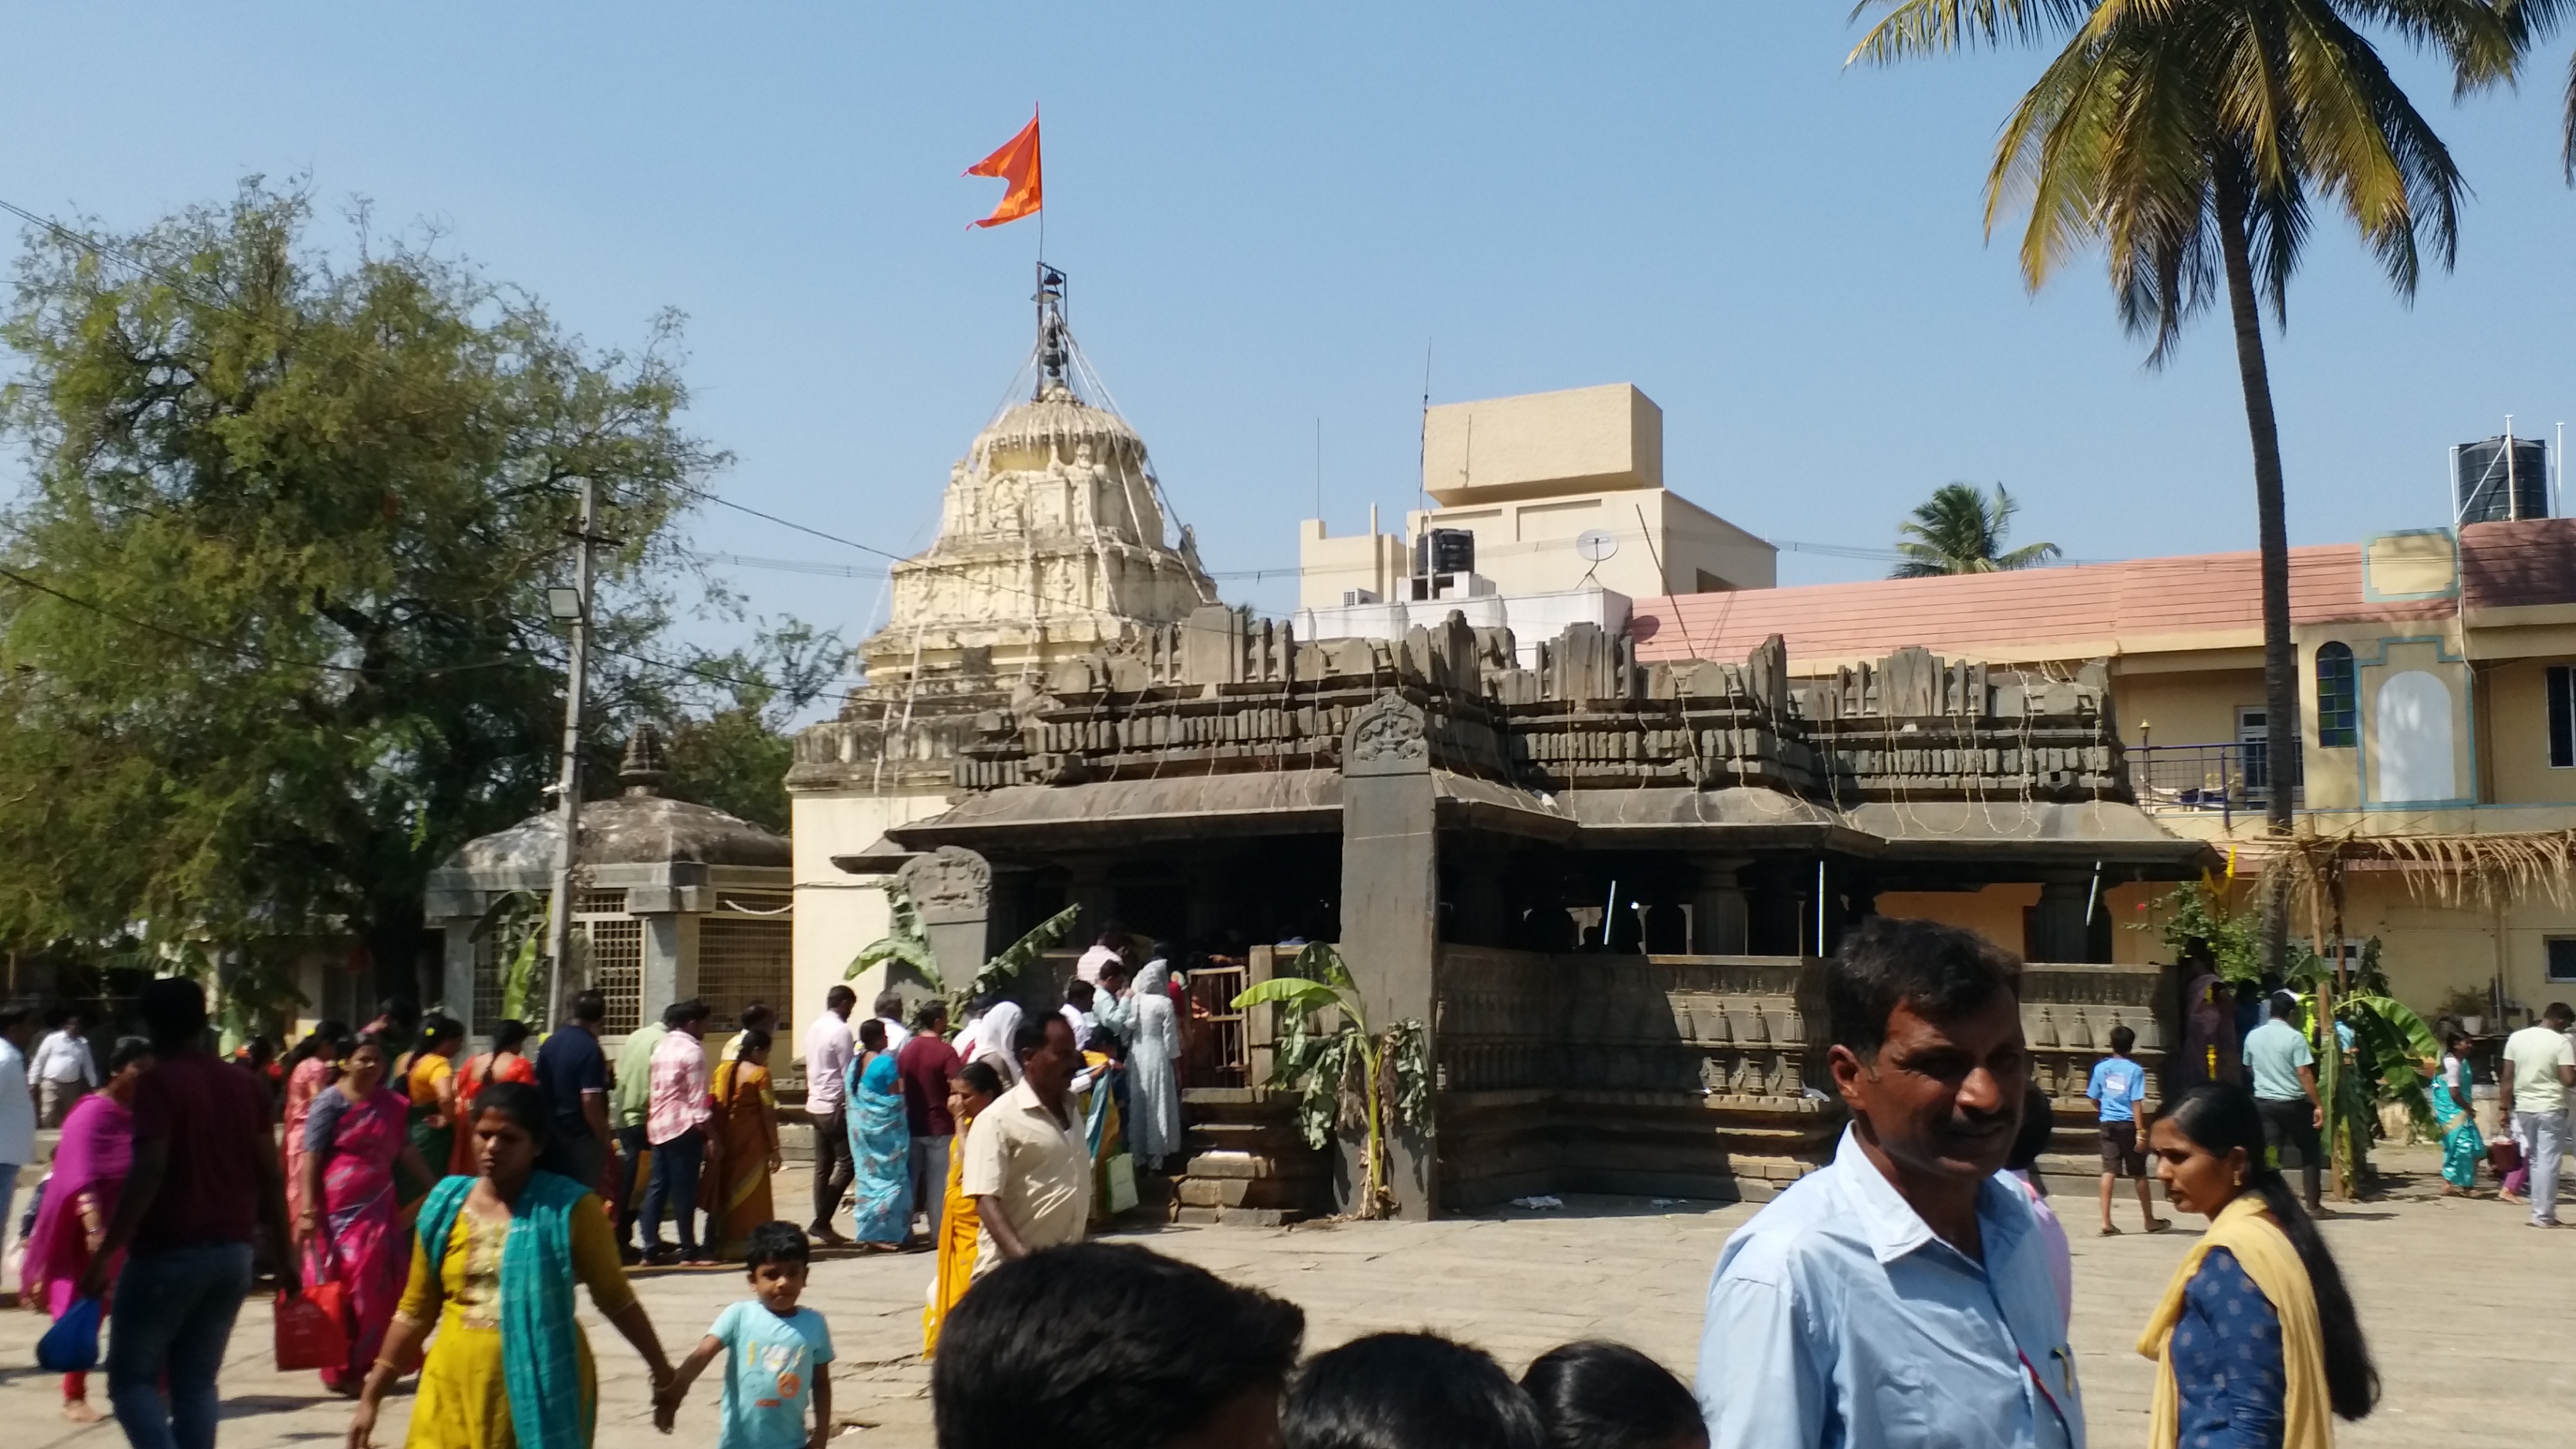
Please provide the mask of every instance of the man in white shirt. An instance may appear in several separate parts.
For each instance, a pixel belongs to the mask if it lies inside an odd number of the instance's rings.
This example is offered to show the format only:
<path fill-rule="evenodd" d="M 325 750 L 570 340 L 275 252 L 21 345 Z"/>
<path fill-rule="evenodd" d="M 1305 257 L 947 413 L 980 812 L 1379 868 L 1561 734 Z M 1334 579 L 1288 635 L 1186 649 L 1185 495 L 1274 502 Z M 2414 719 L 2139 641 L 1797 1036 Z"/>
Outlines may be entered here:
<path fill-rule="evenodd" d="M 2576 1047 L 2566 1034 L 2576 1014 L 2566 1003 L 2551 1003 L 2544 1011 L 2541 1023 L 2521 1029 L 2509 1037 L 2503 1051 L 2505 1070 L 2499 1074 L 2499 1104 L 2522 1151 L 2529 1174 L 2530 1225 L 2546 1228 L 2561 1227 L 2556 1211 L 2557 1184 L 2567 1140 L 2567 1103 L 2569 1086 L 2576 1086 Z"/>
<path fill-rule="evenodd" d="M 885 1051 L 898 1052 L 911 1033 L 903 1020 L 906 1009 L 904 996 L 900 991 L 889 989 L 880 993 L 874 1004 L 874 1016 L 884 1024 L 886 1035 Z"/>
<path fill-rule="evenodd" d="M 857 1003 L 853 988 L 835 984 L 827 994 L 827 1009 L 808 1029 L 804 1042 L 807 1107 L 815 1135 L 814 1183 L 814 1214 L 807 1233 L 827 1245 L 845 1245 L 849 1240 L 838 1232 L 832 1221 L 856 1176 L 846 1128 L 845 1073 L 857 1050 L 847 1019 Z"/>
<path fill-rule="evenodd" d="M 60 1026 L 44 1037 L 28 1066 L 28 1077 L 38 1096 L 40 1126 L 56 1130 L 79 1099 L 100 1085 L 95 1063 L 83 1035 L 87 1022 L 78 1010 L 67 1014 Z"/>
<path fill-rule="evenodd" d="M 31 1010 L 23 1007 L 0 1007 L 0 1249 L 5 1249 L 13 1221 L 14 1196 L 19 1170 L 34 1160 L 36 1121 L 32 1090 L 28 1090 L 28 1066 L 24 1051 L 35 1035 Z"/>

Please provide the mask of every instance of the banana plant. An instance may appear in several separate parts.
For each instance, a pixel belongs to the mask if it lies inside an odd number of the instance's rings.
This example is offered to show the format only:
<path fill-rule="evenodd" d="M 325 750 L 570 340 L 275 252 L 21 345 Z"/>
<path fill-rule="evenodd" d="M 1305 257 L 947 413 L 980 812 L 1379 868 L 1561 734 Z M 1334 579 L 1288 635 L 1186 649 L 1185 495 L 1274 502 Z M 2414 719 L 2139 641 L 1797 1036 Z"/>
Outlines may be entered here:
<path fill-rule="evenodd" d="M 894 961 L 906 965 L 934 984 L 943 984 L 931 946 L 917 910 L 904 887 L 891 878 L 884 885 L 890 916 L 888 934 L 862 948 L 845 969 L 844 980 L 851 979 L 878 965 Z"/>
<path fill-rule="evenodd" d="M 494 900 L 470 933 L 475 939 L 489 938 L 500 979 L 501 1017 L 528 1022 L 538 1021 L 531 1013 L 540 994 L 540 970 L 548 927 L 548 898 L 542 894 L 515 889 Z M 544 1026 L 553 1025 L 550 1012 Z"/>
<path fill-rule="evenodd" d="M 1300 951 L 1289 974 L 1253 986 L 1232 999 L 1236 1011 L 1273 1003 L 1284 1008 L 1271 1079 L 1272 1086 L 1299 1092 L 1299 1125 L 1308 1147 L 1322 1149 L 1338 1129 L 1363 1133 L 1364 1181 L 1356 1217 L 1380 1218 L 1392 1215 L 1396 1205 L 1390 1185 L 1389 1127 L 1420 1128 L 1430 1123 L 1430 1079 L 1422 1021 L 1401 1019 L 1383 1031 L 1373 1029 L 1350 971 L 1332 946 L 1313 942 Z"/>
<path fill-rule="evenodd" d="M 2366 1158 L 2378 1102 L 2401 1103 L 2429 1135 L 2434 1130 L 2423 1064 L 2439 1059 L 2441 1045 L 2422 1018 L 2389 994 L 2377 938 L 2370 938 L 2338 986 L 2334 963 L 2300 948 L 2285 981 L 2298 994 L 2319 1066 L 2319 1096 L 2328 1104 L 2329 1152 L 2341 1198 L 2358 1196 L 2360 1163 Z M 2353 1034 L 2350 1065 L 2329 1017 Z"/>
<path fill-rule="evenodd" d="M 1069 906 L 1043 922 L 987 961 L 977 972 L 965 991 L 951 994 L 950 1006 L 952 1018 L 962 1020 L 968 1005 L 998 990 L 1065 937 L 1077 923 L 1081 913 L 1079 906 Z"/>

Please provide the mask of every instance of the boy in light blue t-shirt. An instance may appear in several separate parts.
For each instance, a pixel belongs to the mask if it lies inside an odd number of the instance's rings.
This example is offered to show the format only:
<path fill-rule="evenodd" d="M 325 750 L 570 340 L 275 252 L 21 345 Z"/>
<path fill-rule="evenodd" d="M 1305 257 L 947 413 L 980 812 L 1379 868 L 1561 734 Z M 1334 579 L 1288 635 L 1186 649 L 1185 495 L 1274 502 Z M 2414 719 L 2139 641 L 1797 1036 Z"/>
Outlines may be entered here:
<path fill-rule="evenodd" d="M 818 1312 L 797 1306 L 810 1269 L 807 1235 L 794 1224 L 778 1221 L 761 1225 L 750 1233 L 746 1258 L 753 1299 L 728 1306 L 693 1352 L 678 1367 L 673 1382 L 655 1401 L 656 1428 L 670 1434 L 676 1411 L 696 1377 L 721 1354 L 725 1360 L 718 1449 L 824 1449 L 830 1436 L 831 1408 L 827 1367 L 834 1356 L 827 1324 Z M 806 1409 L 814 1406 L 809 1430 Z"/>
<path fill-rule="evenodd" d="M 2123 1176 L 2134 1178 L 2146 1232 L 2156 1233 L 2170 1226 L 2154 1213 L 2141 1142 L 2144 1127 L 2142 1108 L 2146 1085 L 2145 1068 L 2131 1057 L 2136 1034 L 2127 1026 L 2115 1026 L 2109 1035 L 2113 1055 L 2095 1064 L 2085 1094 L 2097 1103 L 2102 1171 L 2100 1182 L 2101 1236 L 2117 1235 L 2120 1231 L 2111 1220 L 2116 1178 Z"/>

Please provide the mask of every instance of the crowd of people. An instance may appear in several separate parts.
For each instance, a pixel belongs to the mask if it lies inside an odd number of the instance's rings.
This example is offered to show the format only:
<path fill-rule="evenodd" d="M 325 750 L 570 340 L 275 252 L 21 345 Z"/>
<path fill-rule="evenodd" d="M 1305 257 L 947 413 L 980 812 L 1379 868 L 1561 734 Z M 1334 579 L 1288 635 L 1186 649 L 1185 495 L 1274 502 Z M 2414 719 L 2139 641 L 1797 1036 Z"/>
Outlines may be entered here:
<path fill-rule="evenodd" d="M 385 1394 L 417 1373 L 410 1442 L 440 1449 L 575 1449 L 592 1441 L 600 1378 L 574 1313 L 576 1286 L 643 1360 L 665 1430 L 701 1375 L 719 1366 L 723 1449 L 820 1449 L 830 1427 L 830 1326 L 803 1299 L 816 1244 L 930 1249 L 922 1336 L 942 1449 L 1025 1444 L 1393 1449 L 1657 1449 L 1978 1443 L 2080 1449 L 2087 1432 L 2069 1327 L 2077 1311 L 2065 1232 L 2032 1174 L 2051 1122 L 2021 1034 L 2018 962 L 1972 933 L 1922 922 L 1869 920 L 1826 965 L 1827 1073 L 1850 1120 L 1832 1160 L 1766 1205 L 1726 1241 L 1709 1288 L 1695 1392 L 1633 1348 L 1585 1341 L 1540 1356 L 1516 1382 L 1481 1350 L 1427 1333 L 1374 1334 L 1303 1359 L 1300 1309 L 1138 1247 L 1085 1241 L 1116 1198 L 1118 1164 L 1179 1151 L 1167 957 L 1101 941 L 1055 1011 L 987 1000 L 952 1034 L 945 1003 L 885 996 L 853 1027 L 857 996 L 840 986 L 805 1035 L 806 1110 L 818 1135 L 811 1220 L 779 1221 L 769 1189 L 780 1163 L 771 1012 L 745 1010 L 738 1033 L 710 1048 L 704 1004 L 679 1001 L 607 1061 L 596 993 L 528 1059 L 526 1029 L 507 1022 L 470 1058 L 456 1022 L 394 1004 L 360 1031 L 326 1021 L 277 1063 L 283 1090 L 209 1051 L 203 992 L 187 980 L 153 981 L 136 1003 L 148 1036 L 122 1041 L 69 1106 L 27 1259 L 30 1303 L 60 1316 L 84 1298 L 108 1305 L 107 1400 L 137 1449 L 212 1445 L 216 1369 L 257 1264 L 288 1294 L 330 1282 L 345 1306 L 349 1351 L 321 1380 L 354 1400 L 349 1449 L 371 1444 Z M 2155 1366 L 2151 1449 L 2329 1445 L 2334 1421 L 2369 1414 L 2379 1391 L 2362 1323 L 2308 1207 L 2275 1161 L 2283 1097 L 2220 1079 L 2192 1085 L 2147 1121 L 2143 1071 L 2119 1038 L 2089 1084 L 2102 1126 L 2104 1232 L 2119 1180 L 2151 1164 L 2174 1211 L 2207 1219 L 2136 1341 Z M 749 1292 L 673 1363 L 628 1278 L 630 1266 L 718 1257 L 742 1263 Z M 2575 1084 L 2576 1065 L 2542 1043 L 2513 1048 L 2515 1113 L 2531 1112 L 2536 1083 Z M 2254 1034 L 2244 1058 L 2302 1083 L 2297 1053 Z M 32 1034 L 22 1014 L 0 1013 L 8 1049 L 22 1060 Z M 83 1375 L 65 1381 L 66 1413 L 93 1416 Z"/>

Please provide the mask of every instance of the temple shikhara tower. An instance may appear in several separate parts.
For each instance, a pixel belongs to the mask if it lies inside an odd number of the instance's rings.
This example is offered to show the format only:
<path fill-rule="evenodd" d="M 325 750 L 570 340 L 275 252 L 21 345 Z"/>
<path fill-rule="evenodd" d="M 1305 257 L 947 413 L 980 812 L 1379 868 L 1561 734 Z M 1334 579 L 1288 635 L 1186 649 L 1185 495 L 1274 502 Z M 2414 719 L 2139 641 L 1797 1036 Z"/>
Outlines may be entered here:
<path fill-rule="evenodd" d="M 1133 652 L 1217 597 L 1186 527 L 1174 527 L 1143 440 L 1113 407 L 1066 325 L 1064 275 L 1041 265 L 1029 391 L 977 434 L 946 480 L 937 538 L 925 552 L 892 566 L 888 623 L 859 646 L 866 680 L 837 717 L 800 735 L 790 780 L 798 889 L 798 1000 L 818 1000 L 856 948 L 883 933 L 884 896 L 838 865 L 878 843 L 887 828 L 946 809 L 956 748 L 972 736 L 978 715 L 1027 705 L 1050 669 L 1067 660 Z"/>

